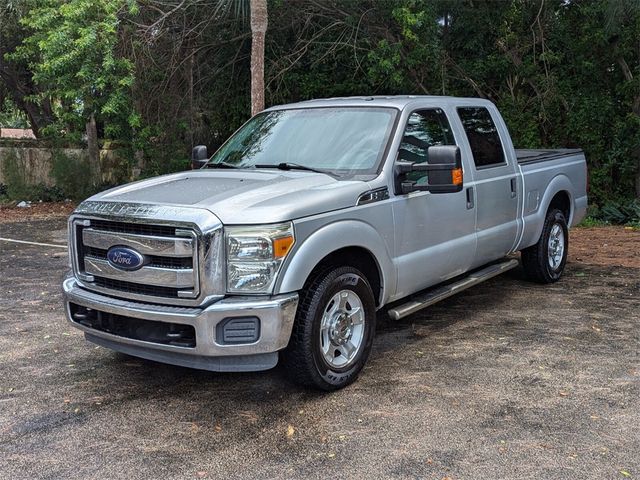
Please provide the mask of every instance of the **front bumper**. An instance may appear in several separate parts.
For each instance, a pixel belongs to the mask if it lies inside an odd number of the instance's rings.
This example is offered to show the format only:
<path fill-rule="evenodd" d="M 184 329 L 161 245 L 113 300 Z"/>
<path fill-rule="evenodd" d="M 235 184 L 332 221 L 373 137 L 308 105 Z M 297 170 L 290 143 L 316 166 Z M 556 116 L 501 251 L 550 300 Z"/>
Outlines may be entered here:
<path fill-rule="evenodd" d="M 99 345 L 128 354 L 160 362 L 213 371 L 253 371 L 269 369 L 276 365 L 279 351 L 287 346 L 291 332 L 298 301 L 297 293 L 268 297 L 233 297 L 225 298 L 204 308 L 184 307 L 149 304 L 114 298 L 82 289 L 72 276 L 63 281 L 66 318 L 71 325 L 85 332 L 86 339 Z M 172 345 L 122 336 L 85 325 L 74 319 L 74 313 L 79 307 L 106 315 L 116 316 L 122 322 L 122 317 L 140 320 L 192 327 L 195 332 L 194 347 Z M 259 319 L 259 334 L 255 342 L 244 344 L 221 344 L 218 324 L 229 319 L 248 317 Z"/>

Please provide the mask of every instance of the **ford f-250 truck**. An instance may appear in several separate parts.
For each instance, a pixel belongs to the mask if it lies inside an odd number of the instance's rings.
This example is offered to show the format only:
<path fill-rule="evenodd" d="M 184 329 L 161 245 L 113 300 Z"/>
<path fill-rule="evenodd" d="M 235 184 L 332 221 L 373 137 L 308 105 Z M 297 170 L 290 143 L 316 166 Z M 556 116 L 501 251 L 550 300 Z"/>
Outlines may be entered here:
<path fill-rule="evenodd" d="M 549 283 L 559 280 L 567 259 L 568 227 L 582 220 L 587 206 L 585 157 L 580 150 L 515 150 L 503 119 L 492 102 L 473 98 L 404 96 L 314 100 L 270 108 L 250 119 L 209 159 L 204 146 L 194 148 L 195 170 L 132 183 L 96 195 L 80 204 L 69 220 L 71 274 L 64 282 L 66 316 L 72 325 L 84 331 L 87 341 L 124 353 L 166 363 L 216 371 L 246 371 L 270 369 L 281 359 L 295 381 L 329 391 L 353 382 L 365 364 L 373 342 L 377 314 L 384 312 L 398 320 L 424 307 L 517 266 L 513 253 L 520 251 L 523 270 L 534 281 Z"/>

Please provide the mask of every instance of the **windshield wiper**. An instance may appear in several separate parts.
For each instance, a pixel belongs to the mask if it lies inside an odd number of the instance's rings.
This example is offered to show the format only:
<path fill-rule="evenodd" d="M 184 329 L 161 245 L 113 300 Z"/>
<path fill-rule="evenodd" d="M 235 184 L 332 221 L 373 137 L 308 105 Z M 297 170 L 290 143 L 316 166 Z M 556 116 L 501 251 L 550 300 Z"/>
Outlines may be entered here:
<path fill-rule="evenodd" d="M 232 169 L 236 169 L 241 168 L 237 166 L 226 162 L 219 162 L 217 163 L 208 163 L 204 166 L 207 168 L 213 168 Z"/>
<path fill-rule="evenodd" d="M 335 178 L 338 178 L 338 176 L 334 174 L 324 170 L 315 169 L 311 167 L 289 162 L 284 162 L 276 164 L 258 164 L 253 166 L 256 168 L 273 168 L 283 170 L 297 170 L 310 171 L 312 172 L 326 174 Z"/>

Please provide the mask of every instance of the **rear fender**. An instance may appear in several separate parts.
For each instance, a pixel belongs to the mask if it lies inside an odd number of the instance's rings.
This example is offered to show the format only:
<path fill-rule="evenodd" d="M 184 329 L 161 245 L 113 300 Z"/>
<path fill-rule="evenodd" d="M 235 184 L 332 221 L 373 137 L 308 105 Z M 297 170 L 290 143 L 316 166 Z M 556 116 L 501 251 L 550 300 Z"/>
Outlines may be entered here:
<path fill-rule="evenodd" d="M 525 213 L 524 220 L 524 231 L 522 240 L 518 249 L 524 248 L 532 245 L 536 243 L 540 237 L 547 211 L 552 200 L 556 194 L 562 191 L 566 191 L 570 199 L 571 217 L 572 217 L 575 211 L 574 187 L 570 180 L 566 175 L 561 173 L 555 176 L 549 183 L 542 198 L 539 203 L 537 208 L 534 212 Z M 566 223 L 571 226 L 571 218 L 568 218 Z M 525 205 L 527 205 L 527 199 L 525 199 Z"/>

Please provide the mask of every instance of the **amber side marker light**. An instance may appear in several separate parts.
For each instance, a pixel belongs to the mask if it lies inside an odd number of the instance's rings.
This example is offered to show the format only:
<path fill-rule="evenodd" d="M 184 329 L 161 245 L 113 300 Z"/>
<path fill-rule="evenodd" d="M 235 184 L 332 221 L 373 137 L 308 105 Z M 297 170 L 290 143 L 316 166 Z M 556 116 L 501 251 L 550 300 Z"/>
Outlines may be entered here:
<path fill-rule="evenodd" d="M 452 180 L 452 184 L 455 185 L 462 185 L 463 183 L 463 172 L 461 168 L 459 168 L 451 170 Z"/>
<path fill-rule="evenodd" d="M 281 258 L 285 256 L 294 244 L 294 240 L 293 236 L 289 236 L 278 238 L 273 241 L 273 249 L 275 258 Z"/>

